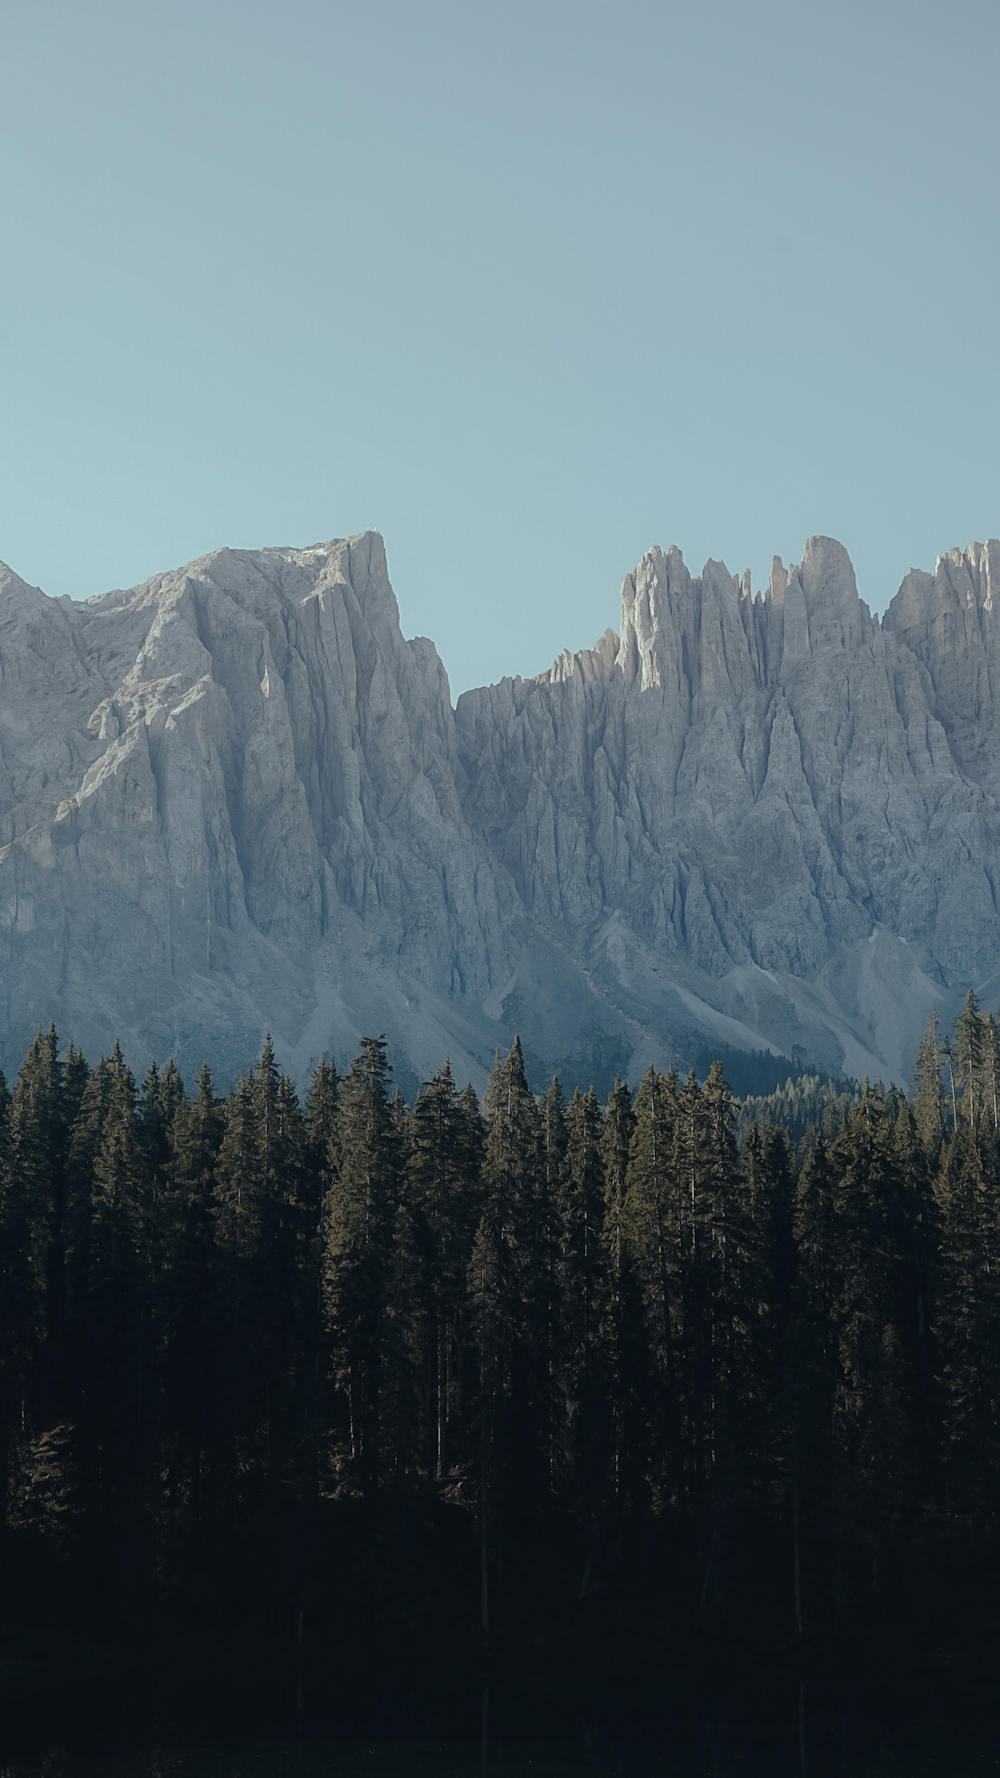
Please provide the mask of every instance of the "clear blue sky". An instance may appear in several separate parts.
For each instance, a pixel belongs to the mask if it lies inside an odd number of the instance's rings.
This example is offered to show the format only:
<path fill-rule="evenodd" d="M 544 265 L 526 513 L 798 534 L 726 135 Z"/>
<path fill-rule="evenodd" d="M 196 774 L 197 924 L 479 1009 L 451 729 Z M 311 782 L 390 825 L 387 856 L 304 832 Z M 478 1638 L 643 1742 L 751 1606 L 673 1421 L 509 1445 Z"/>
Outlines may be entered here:
<path fill-rule="evenodd" d="M 695 572 L 710 554 L 763 581 L 772 552 L 796 558 L 810 532 L 835 534 L 852 552 L 863 598 L 881 610 L 910 564 L 1000 530 L 1000 147 L 997 0 L 614 0 L 153 0 L 0 0 L 0 556 L 49 592 L 84 597 L 179 564 L 218 545 L 304 544 L 376 525 L 384 534 L 405 631 L 435 638 L 457 691 L 515 670 L 530 673 L 617 622 L 619 580 L 650 543 L 678 543 Z"/>

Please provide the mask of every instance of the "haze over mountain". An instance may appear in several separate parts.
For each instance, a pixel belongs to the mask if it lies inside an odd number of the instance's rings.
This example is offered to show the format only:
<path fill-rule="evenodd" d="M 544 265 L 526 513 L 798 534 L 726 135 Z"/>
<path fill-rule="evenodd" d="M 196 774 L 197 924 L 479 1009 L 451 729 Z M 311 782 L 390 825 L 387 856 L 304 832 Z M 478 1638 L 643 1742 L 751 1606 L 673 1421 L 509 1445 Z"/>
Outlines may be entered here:
<path fill-rule="evenodd" d="M 398 1080 L 408 1093 L 450 1053 L 455 1074 L 482 1085 L 494 1054 L 519 1029 L 536 1086 L 556 1069 L 570 1087 L 694 1060 L 714 1047 L 773 1050 L 831 1070 L 904 1079 L 930 1006 L 948 1014 L 970 984 L 995 1001 L 1000 967 L 998 760 L 1000 542 L 947 552 L 930 575 L 911 569 L 880 623 L 859 598 L 846 550 L 816 537 L 789 571 L 776 559 L 763 597 L 713 561 L 694 579 L 676 549 L 650 550 L 622 585 L 619 627 L 538 677 L 466 692 L 452 710 L 446 674 L 431 641 L 403 639 L 380 536 L 371 532 L 305 549 L 220 550 L 182 569 L 83 604 L 47 596 L 0 567 L 0 1063 L 15 1069 L 34 1030 L 51 1019 L 92 1058 L 119 1037 L 134 1067 L 174 1054 L 186 1076 L 208 1055 L 234 1078 L 272 1030 L 281 1060 L 299 1079 L 323 1051 L 344 1063 L 361 1032 L 387 1032 Z"/>

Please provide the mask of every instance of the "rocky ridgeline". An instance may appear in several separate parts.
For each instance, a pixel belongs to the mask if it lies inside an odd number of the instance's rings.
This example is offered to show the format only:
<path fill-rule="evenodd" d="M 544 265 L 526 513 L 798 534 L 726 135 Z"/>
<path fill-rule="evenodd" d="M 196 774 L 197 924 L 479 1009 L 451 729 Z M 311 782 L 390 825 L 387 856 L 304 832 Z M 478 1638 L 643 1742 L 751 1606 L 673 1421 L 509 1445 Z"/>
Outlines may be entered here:
<path fill-rule="evenodd" d="M 400 1082 L 408 1092 L 450 1052 L 456 1074 L 482 1083 L 495 1051 L 519 1028 L 537 1085 L 556 1068 L 570 1085 L 694 1059 L 707 1048 L 775 1050 L 835 1070 L 903 1077 L 931 1004 L 947 1013 L 971 983 L 992 1001 L 1000 990 L 998 721 L 1000 542 L 947 553 L 932 575 L 910 571 L 880 624 L 858 598 L 851 562 L 839 543 L 814 537 L 789 571 L 776 559 L 763 598 L 712 561 L 693 579 L 677 550 L 651 550 L 622 586 L 620 628 L 541 675 L 465 693 L 452 711 L 446 673 L 430 641 L 403 639 L 380 537 L 371 533 L 303 550 L 220 551 L 178 571 L 83 604 L 49 597 L 0 568 L 0 1058 L 15 1068 L 34 1029 L 52 1019 L 93 1057 L 119 1036 L 135 1067 L 174 1054 L 187 1074 L 209 1053 L 235 1077 L 271 1027 L 284 1063 L 300 1076 L 323 1050 L 343 1062 L 362 1031 L 388 1033 Z"/>

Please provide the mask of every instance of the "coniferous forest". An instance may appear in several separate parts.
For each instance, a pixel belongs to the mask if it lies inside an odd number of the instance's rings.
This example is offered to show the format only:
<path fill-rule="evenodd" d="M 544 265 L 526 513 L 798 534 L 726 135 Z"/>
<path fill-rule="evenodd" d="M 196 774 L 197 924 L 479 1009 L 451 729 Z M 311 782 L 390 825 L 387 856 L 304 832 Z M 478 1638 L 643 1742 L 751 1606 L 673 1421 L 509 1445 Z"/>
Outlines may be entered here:
<path fill-rule="evenodd" d="M 853 1096 L 808 1080 L 738 1107 L 717 1063 L 704 1081 L 648 1071 L 637 1090 L 531 1092 L 518 1042 L 493 1070 L 484 1104 L 443 1065 L 409 1108 L 393 1090 L 384 1041 L 366 1037 L 345 1075 L 321 1061 L 301 1103 L 270 1048 L 224 1099 L 204 1066 L 189 1093 L 172 1064 L 136 1084 L 118 1049 L 92 1067 L 51 1030 L 34 1039 L 13 1088 L 0 1091 L 0 1448 L 5 1616 L 96 1623 L 118 1632 L 158 1616 L 216 1626 L 255 1624 L 299 1649 L 316 1636 L 430 1635 L 444 1623 L 471 1646 L 534 1602 L 592 1621 L 624 1609 L 691 1635 L 707 1623 L 792 1649 L 896 1626 L 931 1648 L 947 1641 L 959 1616 L 988 1610 L 995 1587 L 1000 1423 L 1000 1130 L 997 1027 L 971 993 L 950 1037 L 932 1019 L 918 1052 L 911 1094 L 867 1083 Z"/>

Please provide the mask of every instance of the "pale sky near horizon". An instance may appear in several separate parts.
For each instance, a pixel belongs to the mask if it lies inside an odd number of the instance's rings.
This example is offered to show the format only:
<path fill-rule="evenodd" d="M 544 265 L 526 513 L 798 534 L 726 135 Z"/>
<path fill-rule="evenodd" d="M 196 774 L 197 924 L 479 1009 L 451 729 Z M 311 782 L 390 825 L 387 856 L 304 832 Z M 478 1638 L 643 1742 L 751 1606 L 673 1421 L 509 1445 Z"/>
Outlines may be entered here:
<path fill-rule="evenodd" d="M 862 597 L 881 611 L 910 564 L 931 567 L 937 552 L 1000 532 L 1000 129 L 996 123 L 1000 9 L 995 0 L 659 0 L 422 0 L 0 0 L 0 556 L 28 581 L 77 598 L 130 584 L 217 547 L 306 544 L 376 526 L 383 533 L 405 633 L 433 637 L 457 692 L 511 672 L 533 673 L 617 623 L 619 582 L 649 544 L 679 544 L 693 573 L 711 555 L 763 585 L 772 553 L 796 559 L 809 533 L 834 534 L 852 553 Z"/>

